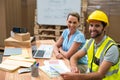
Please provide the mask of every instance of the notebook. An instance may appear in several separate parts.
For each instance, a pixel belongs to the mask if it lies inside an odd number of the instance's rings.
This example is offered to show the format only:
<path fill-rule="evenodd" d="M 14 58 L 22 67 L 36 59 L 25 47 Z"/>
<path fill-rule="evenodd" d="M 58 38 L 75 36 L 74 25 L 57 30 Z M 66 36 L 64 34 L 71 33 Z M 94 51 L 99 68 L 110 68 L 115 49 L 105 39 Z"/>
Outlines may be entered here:
<path fill-rule="evenodd" d="M 33 58 L 51 58 L 52 57 L 53 49 L 53 45 L 43 44 L 42 44 L 37 48 L 38 47 L 34 44 L 32 47 L 32 54 Z"/>

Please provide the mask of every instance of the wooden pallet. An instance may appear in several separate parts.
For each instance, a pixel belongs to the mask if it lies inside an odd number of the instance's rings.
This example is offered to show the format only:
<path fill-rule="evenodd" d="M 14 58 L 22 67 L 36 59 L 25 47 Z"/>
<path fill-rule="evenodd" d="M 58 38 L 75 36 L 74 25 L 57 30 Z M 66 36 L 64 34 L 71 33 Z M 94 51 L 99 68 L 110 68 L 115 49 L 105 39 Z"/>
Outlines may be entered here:
<path fill-rule="evenodd" d="M 38 35 L 40 40 L 41 38 L 42 40 L 47 39 L 54 39 L 55 41 L 58 40 L 58 39 L 62 32 L 66 27 L 67 26 L 60 26 L 56 25 L 58 26 L 52 25 L 38 25 L 36 24 L 34 28 L 34 33 L 37 37 Z"/>

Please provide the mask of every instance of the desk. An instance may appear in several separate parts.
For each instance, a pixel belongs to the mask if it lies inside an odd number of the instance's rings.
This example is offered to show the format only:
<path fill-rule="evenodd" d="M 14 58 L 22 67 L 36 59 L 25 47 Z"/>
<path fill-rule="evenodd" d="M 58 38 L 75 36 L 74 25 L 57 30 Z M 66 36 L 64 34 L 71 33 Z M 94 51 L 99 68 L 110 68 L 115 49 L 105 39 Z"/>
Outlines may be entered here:
<path fill-rule="evenodd" d="M 40 70 L 39 69 L 40 76 L 36 78 L 32 77 L 31 78 L 31 73 L 18 74 L 18 72 L 17 71 L 19 70 L 13 71 L 15 72 L 8 72 L 1 70 L 0 71 L 0 80 L 63 80 L 61 77 L 51 78 L 48 77 L 45 73 Z M 26 56 L 32 58 L 31 48 L 23 48 L 22 53 L 21 55 Z M 44 44 L 52 44 L 56 43 L 52 40 L 39 40 L 41 41 L 36 41 L 36 42 L 39 46 L 41 43 Z M 40 67 L 41 65 L 42 67 L 44 60 L 48 60 L 50 59 L 36 59 L 36 61 L 40 63 Z M 66 65 L 67 64 L 69 67 L 69 61 L 66 59 L 64 59 Z M 55 55 L 53 54 L 51 59 L 50 60 L 52 59 L 56 59 Z M 5 57 L 2 58 L 5 59 Z"/>

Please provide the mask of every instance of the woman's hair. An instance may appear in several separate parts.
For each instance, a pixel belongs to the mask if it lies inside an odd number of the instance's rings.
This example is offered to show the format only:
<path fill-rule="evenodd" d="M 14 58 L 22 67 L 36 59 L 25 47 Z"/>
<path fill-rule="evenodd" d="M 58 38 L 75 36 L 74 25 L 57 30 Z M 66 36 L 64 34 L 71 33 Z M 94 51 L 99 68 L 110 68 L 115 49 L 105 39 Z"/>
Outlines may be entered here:
<path fill-rule="evenodd" d="M 68 14 L 67 18 L 67 20 L 70 15 L 75 17 L 79 20 L 77 21 L 80 21 L 80 17 L 79 13 L 75 12 L 72 12 Z"/>

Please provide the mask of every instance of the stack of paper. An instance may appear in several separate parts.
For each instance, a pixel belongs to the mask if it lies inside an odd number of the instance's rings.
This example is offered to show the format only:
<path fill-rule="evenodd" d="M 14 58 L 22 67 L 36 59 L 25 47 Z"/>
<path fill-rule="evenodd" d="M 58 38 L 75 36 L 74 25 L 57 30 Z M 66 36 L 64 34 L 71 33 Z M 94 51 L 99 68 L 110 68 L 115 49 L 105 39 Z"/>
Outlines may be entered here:
<path fill-rule="evenodd" d="M 53 78 L 51 77 L 56 77 L 60 75 L 61 73 L 70 72 L 70 70 L 65 64 L 62 60 L 45 60 L 44 63 L 45 65 L 40 67 L 38 67 L 50 77 Z"/>
<path fill-rule="evenodd" d="M 3 64 L 0 64 L 0 69 L 7 71 L 14 71 L 20 67 L 20 66 L 13 65 L 5 64 L 1 63 Z"/>
<path fill-rule="evenodd" d="M 35 61 L 35 59 L 25 59 L 24 57 L 16 56 L 11 56 L 9 57 L 4 61 L 0 64 L 0 69 L 7 71 L 13 71 L 21 67 L 30 67 Z"/>
<path fill-rule="evenodd" d="M 41 69 L 39 70 L 41 70 L 45 73 L 51 78 L 59 76 L 59 72 L 58 74 L 54 69 L 50 68 L 50 66 L 46 65 L 38 67 Z"/>
<path fill-rule="evenodd" d="M 70 72 L 70 68 L 69 70 L 68 68 L 62 60 L 52 60 L 54 61 L 49 61 L 50 65 L 50 67 L 56 71 L 60 74 L 63 73 Z"/>

